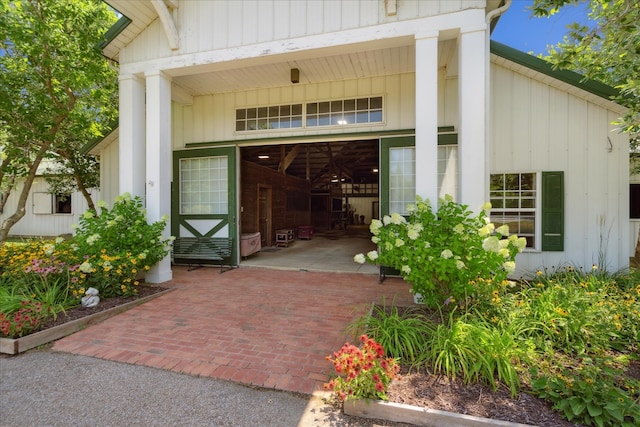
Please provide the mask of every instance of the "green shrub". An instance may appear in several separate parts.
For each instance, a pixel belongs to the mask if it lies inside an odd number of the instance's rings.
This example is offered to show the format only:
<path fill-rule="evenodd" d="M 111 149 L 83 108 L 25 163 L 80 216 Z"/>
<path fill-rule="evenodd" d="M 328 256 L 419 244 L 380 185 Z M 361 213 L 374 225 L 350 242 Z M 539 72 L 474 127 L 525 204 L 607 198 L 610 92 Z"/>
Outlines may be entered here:
<path fill-rule="evenodd" d="M 576 422 L 586 425 L 630 427 L 640 425 L 640 380 L 626 377 L 619 361 L 613 360 L 610 356 L 579 358 L 573 365 L 563 366 L 540 373 L 537 368 L 532 368 L 532 389 L 536 395 L 553 403 L 555 409 L 559 410 L 569 421 Z"/>
<path fill-rule="evenodd" d="M 370 316 L 366 315 L 358 319 L 349 325 L 348 329 L 355 335 L 363 332 L 382 345 L 387 355 L 405 363 L 414 363 L 419 358 L 425 347 L 426 337 L 435 327 L 434 323 L 428 319 L 415 308 L 404 309 L 401 314 L 396 306 L 375 305 Z"/>
<path fill-rule="evenodd" d="M 467 206 L 456 203 L 448 196 L 439 201 L 439 209 L 435 212 L 429 202 L 417 197 L 415 206 L 407 207 L 409 214 L 408 219 L 397 213 L 384 217 L 382 221 L 373 220 L 370 229 L 373 234 L 372 241 L 378 245 L 380 250 L 354 256 L 354 260 L 360 263 L 369 262 L 396 268 L 405 280 L 412 284 L 413 292 L 420 295 L 426 305 L 436 309 L 452 298 L 467 306 L 470 297 L 483 298 L 484 289 L 474 286 L 474 281 L 480 278 L 501 282 L 515 270 L 515 256 L 526 246 L 526 240 L 510 234 L 506 225 L 497 229 L 489 222 L 485 210 L 474 216 Z M 488 210 L 490 205 L 483 207 Z"/>
<path fill-rule="evenodd" d="M 137 293 L 137 276 L 151 268 L 168 254 L 172 238 L 164 238 L 163 233 L 166 227 L 167 217 L 149 225 L 146 218 L 146 212 L 139 197 L 132 198 L 129 193 L 117 197 L 110 211 L 104 202 L 99 202 L 100 214 L 90 211 L 84 214 L 73 238 L 74 251 L 84 257 L 79 268 L 86 286 L 98 289 L 101 296 L 108 297 L 116 295 L 128 296 Z"/>

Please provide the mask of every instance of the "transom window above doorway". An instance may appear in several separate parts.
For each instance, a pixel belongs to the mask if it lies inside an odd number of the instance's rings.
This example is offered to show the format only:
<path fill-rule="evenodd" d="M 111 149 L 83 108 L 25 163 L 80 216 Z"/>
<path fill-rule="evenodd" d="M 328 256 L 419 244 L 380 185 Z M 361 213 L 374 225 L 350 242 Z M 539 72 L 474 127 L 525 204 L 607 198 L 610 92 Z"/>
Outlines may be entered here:
<path fill-rule="evenodd" d="M 345 125 L 352 124 L 382 122 L 382 97 L 372 97 L 370 98 L 361 98 L 330 101 L 314 102 L 306 104 L 306 127 Z"/>
<path fill-rule="evenodd" d="M 236 109 L 235 129 L 237 132 L 299 128 L 327 126 L 338 126 L 369 123 L 381 123 L 383 119 L 383 98 L 379 96 L 338 100 L 311 102 L 304 104 L 297 104 L 244 108 Z"/>
<path fill-rule="evenodd" d="M 290 105 L 284 105 L 263 107 L 236 109 L 236 131 L 249 131 L 274 129 L 298 128 L 302 127 L 302 104 L 294 104 Z"/>

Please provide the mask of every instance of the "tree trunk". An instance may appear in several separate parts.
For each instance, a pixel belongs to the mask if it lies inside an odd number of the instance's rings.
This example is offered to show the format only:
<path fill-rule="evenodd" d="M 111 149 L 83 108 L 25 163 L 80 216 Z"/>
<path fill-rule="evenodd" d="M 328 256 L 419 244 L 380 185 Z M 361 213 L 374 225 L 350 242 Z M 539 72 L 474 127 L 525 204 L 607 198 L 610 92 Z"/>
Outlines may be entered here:
<path fill-rule="evenodd" d="M 4 213 L 4 208 L 11 193 L 11 191 L 15 186 L 15 177 L 11 177 L 8 182 L 6 191 L 0 194 L 0 214 Z"/>
<path fill-rule="evenodd" d="M 21 192 L 19 198 L 17 207 L 15 213 L 5 219 L 0 227 L 0 245 L 5 242 L 9 234 L 10 230 L 19 220 L 25 216 L 26 210 L 25 208 L 32 185 L 35 179 L 38 167 L 47 151 L 50 147 L 51 143 L 45 142 L 40 148 L 34 160 L 29 169 L 29 173 L 26 178 Z"/>
<path fill-rule="evenodd" d="M 74 175 L 76 182 L 77 187 L 81 192 L 87 203 L 89 211 L 90 210 L 94 210 L 92 211 L 97 212 L 93 199 L 92 200 L 91 195 L 87 190 L 79 176 L 75 175 Z"/>

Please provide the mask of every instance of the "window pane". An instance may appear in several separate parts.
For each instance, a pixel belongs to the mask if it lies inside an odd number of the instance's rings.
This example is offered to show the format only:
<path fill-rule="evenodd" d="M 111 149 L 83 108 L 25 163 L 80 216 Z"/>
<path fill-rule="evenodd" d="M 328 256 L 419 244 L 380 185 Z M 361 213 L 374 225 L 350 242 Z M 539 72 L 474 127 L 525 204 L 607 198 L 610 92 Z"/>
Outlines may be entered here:
<path fill-rule="evenodd" d="M 346 113 L 343 115 L 343 119 L 346 123 L 347 124 L 352 124 L 356 122 L 356 117 L 355 113 Z"/>
<path fill-rule="evenodd" d="M 317 103 L 308 103 L 306 107 L 307 109 L 307 114 L 314 114 L 318 112 L 318 107 Z"/>
<path fill-rule="evenodd" d="M 330 111 L 330 103 L 328 102 L 320 102 L 318 107 L 318 111 L 321 113 L 329 113 Z"/>
<path fill-rule="evenodd" d="M 390 184 L 389 193 L 390 213 L 395 212 L 406 213 L 406 206 L 415 202 L 415 149 L 412 147 L 403 147 L 399 148 L 389 148 L 389 164 L 390 172 L 389 176 Z"/>
<path fill-rule="evenodd" d="M 369 116 L 368 112 L 358 112 L 356 115 L 356 122 L 359 123 L 368 123 L 369 121 Z"/>
<path fill-rule="evenodd" d="M 344 100 L 344 111 L 355 111 L 355 99 Z"/>
<path fill-rule="evenodd" d="M 490 219 L 497 226 L 505 224 L 509 226 L 510 232 L 527 239 L 527 247 L 535 247 L 536 235 L 535 225 L 536 215 L 536 174 L 531 172 L 526 174 L 493 174 L 490 178 L 491 191 L 490 198 L 492 209 Z"/>
<path fill-rule="evenodd" d="M 500 174 L 493 174 L 495 175 L 491 175 L 490 182 L 491 191 L 492 190 L 503 190 L 504 188 L 504 175 Z"/>
<path fill-rule="evenodd" d="M 330 115 L 328 114 L 320 114 L 318 120 L 318 125 L 321 126 L 326 126 L 330 125 Z"/>
<path fill-rule="evenodd" d="M 227 156 L 192 159 L 180 159 L 180 214 L 228 214 L 227 200 L 228 186 L 228 179 Z M 192 173 L 185 173 L 188 169 Z"/>

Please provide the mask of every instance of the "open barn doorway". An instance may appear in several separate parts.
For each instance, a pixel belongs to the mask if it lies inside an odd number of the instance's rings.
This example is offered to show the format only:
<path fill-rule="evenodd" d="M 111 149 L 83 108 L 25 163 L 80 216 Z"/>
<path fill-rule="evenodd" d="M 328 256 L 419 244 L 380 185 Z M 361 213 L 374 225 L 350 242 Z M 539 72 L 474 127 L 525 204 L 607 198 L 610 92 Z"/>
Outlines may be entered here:
<path fill-rule="evenodd" d="M 375 245 L 370 240 L 369 226 L 372 219 L 378 217 L 379 195 L 379 139 L 359 139 L 318 142 L 291 142 L 244 146 L 240 147 L 241 220 L 240 224 L 241 240 L 260 232 L 261 250 L 241 258 L 241 263 L 269 267 L 332 271 L 354 271 L 377 272 L 373 266 L 359 266 L 353 262 L 353 255 L 374 249 Z"/>

